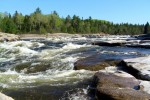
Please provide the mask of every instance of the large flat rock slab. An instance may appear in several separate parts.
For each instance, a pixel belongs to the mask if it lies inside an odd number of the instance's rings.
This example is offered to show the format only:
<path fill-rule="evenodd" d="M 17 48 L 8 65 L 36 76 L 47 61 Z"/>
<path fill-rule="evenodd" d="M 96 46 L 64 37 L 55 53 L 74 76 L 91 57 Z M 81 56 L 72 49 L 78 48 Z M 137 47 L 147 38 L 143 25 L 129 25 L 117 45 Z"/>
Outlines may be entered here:
<path fill-rule="evenodd" d="M 106 46 L 112 46 L 110 47 L 117 46 L 123 46 L 127 43 L 126 42 L 125 40 L 113 40 L 109 41 L 96 41 L 91 44 L 93 45 Z"/>
<path fill-rule="evenodd" d="M 150 47 L 150 40 L 138 40 L 131 42 L 125 45 L 128 47 L 142 48 L 146 48 L 149 49 Z"/>
<path fill-rule="evenodd" d="M 129 74 L 135 74 L 138 78 L 150 81 L 150 56 L 146 56 L 148 57 L 141 57 L 128 59 L 124 59 L 121 63 L 120 65 L 124 67 L 124 68 L 130 70 L 128 71 L 132 73 Z"/>
<path fill-rule="evenodd" d="M 106 68 L 104 67 L 114 66 L 118 65 L 121 61 L 120 59 L 115 59 L 112 57 L 108 57 L 100 55 L 96 54 L 98 55 L 94 55 L 86 58 L 80 59 L 79 60 L 75 62 L 74 67 L 75 70 L 79 70 L 83 69 L 87 70 L 96 71 L 101 70 Z"/>
<path fill-rule="evenodd" d="M 95 83 L 97 84 L 96 91 L 96 98 L 99 100 L 149 100 L 150 98 L 150 94 L 149 94 L 142 90 L 140 85 L 140 81 L 136 79 L 136 78 L 131 75 L 127 73 L 122 71 L 117 71 L 104 70 L 97 72 L 94 77 L 95 77 Z"/>

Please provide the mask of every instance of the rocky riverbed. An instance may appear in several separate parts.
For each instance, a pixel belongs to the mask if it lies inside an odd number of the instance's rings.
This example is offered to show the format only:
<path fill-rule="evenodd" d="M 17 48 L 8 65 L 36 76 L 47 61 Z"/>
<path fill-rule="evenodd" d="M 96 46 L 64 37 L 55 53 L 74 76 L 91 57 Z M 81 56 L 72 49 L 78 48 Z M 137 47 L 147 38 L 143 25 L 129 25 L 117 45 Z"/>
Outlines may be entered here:
<path fill-rule="evenodd" d="M 103 100 L 110 99 L 123 100 L 130 99 L 145 100 L 149 99 L 150 95 L 149 66 L 149 60 L 150 52 L 148 48 L 140 48 L 128 47 L 127 44 L 111 46 L 112 45 L 92 45 L 92 43 L 96 43 L 98 41 L 106 42 L 107 41 L 124 41 L 131 44 L 140 42 L 135 38 L 128 36 L 110 36 L 94 35 L 90 36 L 84 35 L 72 35 L 64 34 L 58 33 L 60 34 L 50 34 L 36 37 L 28 35 L 24 36 L 20 36 L 20 40 L 0 42 L 0 88 L 4 94 L 10 96 L 16 100 L 39 100 L 37 99 L 44 100 L 48 99 L 55 100 L 85 100 L 98 99 Z M 140 40 L 148 44 L 147 40 Z"/>
<path fill-rule="evenodd" d="M 149 54 L 143 55 L 140 58 L 139 56 L 123 55 L 120 54 L 116 55 L 116 53 L 112 54 L 105 54 L 105 57 L 103 53 L 98 53 L 94 55 L 77 61 L 74 65 L 75 65 L 74 69 L 77 70 L 85 69 L 86 70 L 97 71 L 94 76 L 94 80 L 93 80 L 95 91 L 95 99 L 102 100 L 149 100 L 150 98 L 150 92 L 148 88 L 150 87 L 150 71 L 149 73 L 150 68 L 149 64 L 150 60 L 150 58 Z M 122 41 L 119 37 L 119 40 L 115 38 L 112 39 L 108 38 L 108 40 L 101 40 L 95 41 L 91 44 L 95 45 L 99 45 L 101 47 L 112 48 L 117 47 L 118 49 L 122 47 L 135 47 L 139 48 L 137 50 L 142 48 L 146 48 L 148 49 L 149 44 L 149 40 L 139 40 L 135 38 L 122 39 Z"/>

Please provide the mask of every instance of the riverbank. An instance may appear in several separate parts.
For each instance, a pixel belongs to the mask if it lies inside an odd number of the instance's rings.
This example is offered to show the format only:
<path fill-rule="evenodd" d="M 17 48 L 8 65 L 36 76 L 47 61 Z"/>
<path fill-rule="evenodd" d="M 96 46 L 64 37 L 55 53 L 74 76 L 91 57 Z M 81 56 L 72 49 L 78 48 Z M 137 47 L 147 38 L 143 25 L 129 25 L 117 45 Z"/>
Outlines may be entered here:
<path fill-rule="evenodd" d="M 107 34 L 102 33 L 92 34 L 76 34 L 62 33 L 48 33 L 46 34 L 23 34 L 19 35 L 21 39 L 22 37 L 22 39 L 29 38 L 42 38 L 55 37 L 81 37 L 92 38 L 96 38 L 104 36 L 110 36 Z"/>

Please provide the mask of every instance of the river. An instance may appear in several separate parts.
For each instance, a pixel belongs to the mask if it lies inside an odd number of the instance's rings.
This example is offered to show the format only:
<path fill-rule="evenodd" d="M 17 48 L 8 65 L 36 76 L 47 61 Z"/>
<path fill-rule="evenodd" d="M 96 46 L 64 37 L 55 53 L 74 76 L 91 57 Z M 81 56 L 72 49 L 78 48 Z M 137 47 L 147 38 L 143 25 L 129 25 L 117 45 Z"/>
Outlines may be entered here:
<path fill-rule="evenodd" d="M 150 53 L 149 49 L 139 48 L 117 47 L 106 47 L 90 45 L 92 41 L 97 40 L 97 38 L 73 37 L 75 38 L 63 37 L 56 38 L 38 39 L 25 39 L 17 41 L 0 43 L 0 91 L 5 94 L 12 97 L 16 100 L 74 100 L 86 100 L 95 99 L 89 93 L 90 84 L 92 83 L 92 78 L 95 72 L 84 70 L 74 70 L 74 63 L 79 59 L 87 57 L 96 54 L 102 55 L 108 57 L 117 57 L 121 59 L 149 55 Z"/>

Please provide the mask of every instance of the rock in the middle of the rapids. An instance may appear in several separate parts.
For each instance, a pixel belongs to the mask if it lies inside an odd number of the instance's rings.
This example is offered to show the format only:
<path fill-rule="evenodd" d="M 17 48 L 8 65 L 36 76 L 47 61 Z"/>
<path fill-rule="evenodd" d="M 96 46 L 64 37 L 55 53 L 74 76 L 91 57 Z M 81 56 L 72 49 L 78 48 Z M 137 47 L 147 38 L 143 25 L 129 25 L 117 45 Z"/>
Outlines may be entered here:
<path fill-rule="evenodd" d="M 104 67 L 115 66 L 120 63 L 121 60 L 117 59 L 113 59 L 112 57 L 112 59 L 110 58 L 104 57 L 100 55 L 93 55 L 95 56 L 86 57 L 88 58 L 81 59 L 74 63 L 74 69 L 77 70 L 85 69 L 86 70 L 96 71 L 101 70 L 106 68 Z"/>
<path fill-rule="evenodd" d="M 121 72 L 123 71 L 113 73 L 105 72 L 100 71 L 95 74 L 95 78 L 94 78 L 96 85 L 97 83 L 96 92 L 96 98 L 99 100 L 150 100 L 150 94 L 147 93 L 141 90 L 139 83 L 140 83 L 137 79 L 130 75 L 124 72 Z"/>
<path fill-rule="evenodd" d="M 128 72 L 129 73 L 140 79 L 146 80 L 150 81 L 150 56 L 146 56 L 148 57 L 140 57 L 128 59 L 125 59 L 122 61 L 121 62 L 119 65 L 124 67 Z"/>

